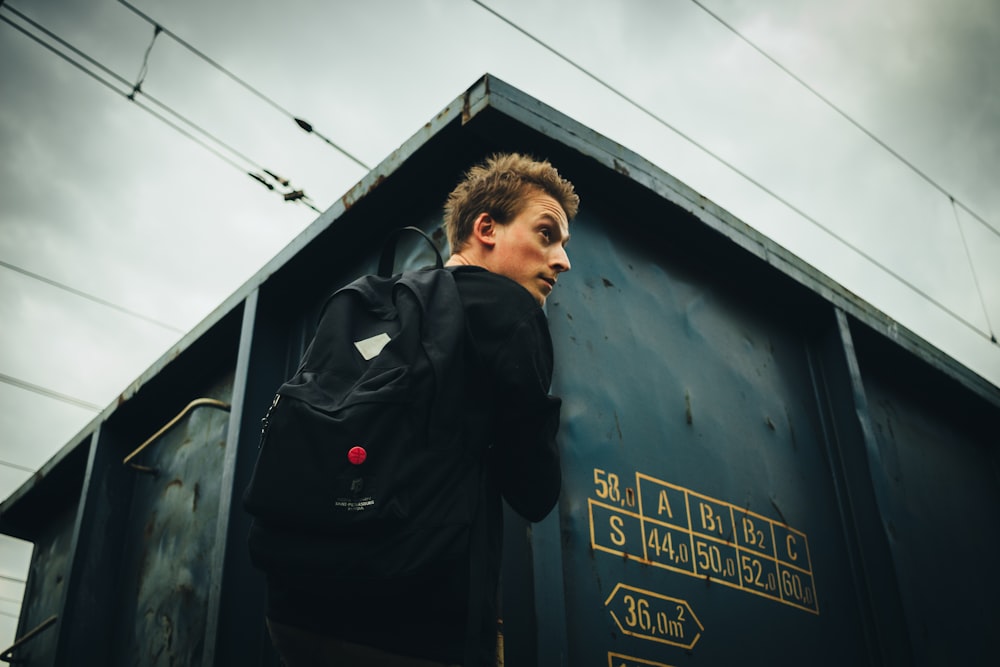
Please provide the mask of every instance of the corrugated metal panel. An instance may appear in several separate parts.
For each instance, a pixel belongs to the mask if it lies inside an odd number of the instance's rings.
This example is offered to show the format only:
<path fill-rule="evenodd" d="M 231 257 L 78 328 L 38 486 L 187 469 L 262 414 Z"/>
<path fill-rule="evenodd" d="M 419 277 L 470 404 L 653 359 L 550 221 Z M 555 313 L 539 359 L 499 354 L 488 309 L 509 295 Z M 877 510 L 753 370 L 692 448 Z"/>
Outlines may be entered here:
<path fill-rule="evenodd" d="M 28 664 L 277 664 L 263 626 L 263 585 L 245 554 L 248 519 L 238 504 L 256 453 L 259 422 L 276 386 L 291 372 L 312 330 L 319 304 L 330 290 L 373 267 L 380 238 L 402 222 L 419 225 L 439 238 L 440 203 L 466 166 L 495 150 L 519 150 L 549 157 L 577 186 L 585 201 L 570 246 L 574 268 L 548 302 L 557 363 L 554 391 L 566 401 L 560 438 L 565 484 L 558 510 L 534 527 L 508 516 L 503 585 L 505 665 L 522 666 L 834 665 L 987 664 L 990 631 L 1000 625 L 989 601 L 1000 593 L 987 568 L 1000 540 L 990 521 L 1000 508 L 996 429 L 1000 392 L 654 166 L 489 76 L 473 86 L 346 195 L 141 378 L 82 435 L 0 507 L 0 529 L 36 543 L 20 626 L 22 634 L 55 615 L 59 620 L 16 654 Z M 125 456 L 194 398 L 207 395 L 231 404 L 231 412 L 198 408 L 138 458 L 155 476 L 121 465 Z M 423 264 L 418 245 L 404 253 L 400 265 Z"/>

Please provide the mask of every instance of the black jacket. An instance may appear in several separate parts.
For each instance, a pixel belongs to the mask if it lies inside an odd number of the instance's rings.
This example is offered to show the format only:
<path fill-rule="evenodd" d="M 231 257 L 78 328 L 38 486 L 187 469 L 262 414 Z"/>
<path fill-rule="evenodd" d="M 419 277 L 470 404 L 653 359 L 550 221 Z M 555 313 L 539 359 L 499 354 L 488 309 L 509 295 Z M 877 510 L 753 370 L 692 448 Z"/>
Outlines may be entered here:
<path fill-rule="evenodd" d="M 553 372 L 553 351 L 545 314 L 528 291 L 510 279 L 476 267 L 451 268 L 465 313 L 466 331 L 464 343 L 463 404 L 449 409 L 456 420 L 461 420 L 470 446 L 482 451 L 485 462 L 483 477 L 484 491 L 479 540 L 463 558 L 397 583 L 390 594 L 364 595 L 344 600 L 334 592 L 306 589 L 269 576 L 268 616 L 277 622 L 402 654 L 456 664 L 463 662 L 469 615 L 470 579 L 482 624 L 480 635 L 483 664 L 493 664 L 496 635 L 496 589 L 499 576 L 502 535 L 502 497 L 520 514 L 533 522 L 543 519 L 557 503 L 561 480 L 555 437 L 559 421 L 560 400 L 548 394 Z"/>

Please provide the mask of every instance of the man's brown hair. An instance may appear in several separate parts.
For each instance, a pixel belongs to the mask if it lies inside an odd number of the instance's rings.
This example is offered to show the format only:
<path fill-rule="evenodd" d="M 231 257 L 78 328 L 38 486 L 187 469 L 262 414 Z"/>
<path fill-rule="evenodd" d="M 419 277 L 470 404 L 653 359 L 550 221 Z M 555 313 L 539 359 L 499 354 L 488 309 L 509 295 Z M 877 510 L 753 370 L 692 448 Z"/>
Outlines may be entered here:
<path fill-rule="evenodd" d="M 525 197 L 534 189 L 549 195 L 559 203 L 570 220 L 577 214 L 579 198 L 570 182 L 560 176 L 557 170 L 547 160 L 539 160 L 517 153 L 493 154 L 484 162 L 469 169 L 464 178 L 449 195 L 444 207 L 444 221 L 452 253 L 460 252 L 472 232 L 474 222 L 481 212 L 487 213 L 500 224 L 507 224 L 522 211 Z"/>

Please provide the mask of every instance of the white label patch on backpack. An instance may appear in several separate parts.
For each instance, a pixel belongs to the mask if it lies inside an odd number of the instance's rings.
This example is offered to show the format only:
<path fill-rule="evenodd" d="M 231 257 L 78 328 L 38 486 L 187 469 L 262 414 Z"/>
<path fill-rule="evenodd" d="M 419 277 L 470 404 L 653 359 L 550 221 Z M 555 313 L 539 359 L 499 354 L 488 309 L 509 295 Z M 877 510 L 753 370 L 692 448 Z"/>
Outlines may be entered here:
<path fill-rule="evenodd" d="M 382 333 L 364 340 L 356 341 L 354 344 L 357 349 L 365 360 L 367 361 L 379 355 L 385 346 L 391 340 L 387 333 Z"/>

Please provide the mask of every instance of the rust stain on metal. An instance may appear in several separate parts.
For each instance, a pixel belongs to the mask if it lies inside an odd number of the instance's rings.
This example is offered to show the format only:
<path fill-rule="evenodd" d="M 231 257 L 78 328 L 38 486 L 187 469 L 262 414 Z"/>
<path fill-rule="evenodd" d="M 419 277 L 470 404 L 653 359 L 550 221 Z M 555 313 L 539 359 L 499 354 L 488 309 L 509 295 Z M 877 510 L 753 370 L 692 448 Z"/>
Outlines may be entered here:
<path fill-rule="evenodd" d="M 627 177 L 630 177 L 630 172 L 628 168 L 624 164 L 620 162 L 617 159 L 613 159 L 613 166 L 616 171 L 621 174 Z"/>
<path fill-rule="evenodd" d="M 353 206 L 356 200 L 351 195 L 351 191 L 349 191 L 341 197 L 341 201 L 344 207 L 345 212 L 350 210 Z"/>
<path fill-rule="evenodd" d="M 605 287 L 607 288 L 614 287 L 614 285 L 611 281 L 606 278 L 602 277 L 602 281 Z"/>
<path fill-rule="evenodd" d="M 183 482 L 179 479 L 175 478 L 169 482 L 166 486 L 165 490 L 174 487 L 178 487 L 178 488 L 183 486 Z"/>
<path fill-rule="evenodd" d="M 366 191 L 366 196 L 369 194 L 382 184 L 386 179 L 385 174 L 379 174 L 376 179 L 373 183 Z"/>
<path fill-rule="evenodd" d="M 196 592 L 192 585 L 188 583 L 181 583 L 175 587 L 177 592 L 183 597 L 187 603 L 196 599 Z"/>
<path fill-rule="evenodd" d="M 689 391 L 685 390 L 685 407 L 686 421 L 689 425 L 693 424 L 693 416 Z"/>
<path fill-rule="evenodd" d="M 470 92 L 466 91 L 463 95 L 462 100 L 462 125 L 466 124 L 471 118 L 471 105 Z"/>
<path fill-rule="evenodd" d="M 353 205 L 368 195 L 382 184 L 386 179 L 385 174 L 379 174 L 373 183 L 369 187 L 365 189 L 364 193 L 358 196 L 354 196 L 354 189 L 346 193 L 340 198 L 344 206 L 344 210 L 347 211 L 351 209 Z"/>

